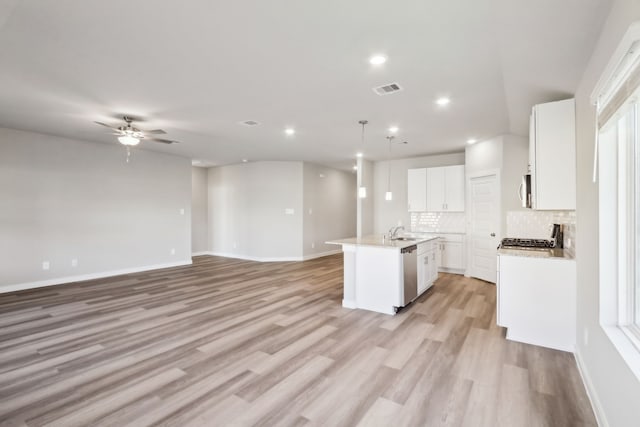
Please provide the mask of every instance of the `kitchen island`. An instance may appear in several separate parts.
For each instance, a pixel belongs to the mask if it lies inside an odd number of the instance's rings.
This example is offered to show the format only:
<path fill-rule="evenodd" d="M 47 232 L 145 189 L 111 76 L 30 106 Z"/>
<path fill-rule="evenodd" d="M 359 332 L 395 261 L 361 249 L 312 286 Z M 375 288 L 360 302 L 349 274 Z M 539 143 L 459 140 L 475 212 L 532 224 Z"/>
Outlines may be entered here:
<path fill-rule="evenodd" d="M 341 245 L 344 256 L 344 288 L 342 305 L 347 308 L 364 309 L 394 315 L 398 310 L 419 296 L 431 286 L 437 277 L 436 237 L 402 237 L 393 239 L 380 235 L 366 236 L 325 242 L 329 244 Z"/>

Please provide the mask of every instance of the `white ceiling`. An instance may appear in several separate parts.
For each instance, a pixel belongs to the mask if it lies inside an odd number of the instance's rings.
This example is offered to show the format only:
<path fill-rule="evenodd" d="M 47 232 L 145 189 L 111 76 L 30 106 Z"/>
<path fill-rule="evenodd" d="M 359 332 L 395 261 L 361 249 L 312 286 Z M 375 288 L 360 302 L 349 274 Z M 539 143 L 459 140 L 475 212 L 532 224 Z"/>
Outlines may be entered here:
<path fill-rule="evenodd" d="M 348 168 L 359 150 L 371 161 L 387 157 L 386 129 L 392 124 L 401 127 L 397 138 L 410 144 L 393 146 L 393 158 L 461 151 L 468 137 L 485 138 L 505 133 L 528 134 L 528 114 L 532 104 L 569 97 L 574 92 L 611 4 L 610 0 L 414 0 L 232 1 L 190 0 L 186 1 L 120 0 L 1 0 L 0 5 L 0 126 L 114 144 L 115 138 L 92 121 L 118 123 L 117 117 L 127 114 L 146 118 L 143 128 L 162 128 L 182 144 L 167 146 L 143 141 L 140 147 L 203 160 L 216 165 L 249 160 L 302 160 Z M 398 82 L 405 91 L 378 97 L 371 88 L 391 82 Z M 367 60 L 374 53 L 384 53 L 390 60 L 381 67 L 372 67 Z M 360 144 L 359 119 L 368 119 L 365 147 Z M 444 94 L 453 100 L 447 108 L 437 107 L 433 101 Z M 255 127 L 239 126 L 238 122 L 251 119 L 262 123 Z M 297 132 L 292 138 L 283 134 L 285 126 L 294 126 Z"/>

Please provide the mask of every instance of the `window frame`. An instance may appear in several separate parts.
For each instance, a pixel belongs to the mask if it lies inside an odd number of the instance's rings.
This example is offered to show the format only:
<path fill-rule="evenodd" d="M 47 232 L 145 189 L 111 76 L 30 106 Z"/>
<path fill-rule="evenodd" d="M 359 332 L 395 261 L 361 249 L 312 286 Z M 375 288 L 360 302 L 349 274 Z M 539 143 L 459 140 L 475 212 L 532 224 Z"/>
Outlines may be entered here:
<path fill-rule="evenodd" d="M 640 21 L 631 25 L 592 94 L 592 102 L 596 107 L 594 161 L 594 182 L 598 181 L 599 237 L 599 282 L 600 326 L 637 378 L 640 378 L 640 267 L 637 259 L 640 254 L 640 198 L 636 193 L 640 193 L 640 98 Z"/>

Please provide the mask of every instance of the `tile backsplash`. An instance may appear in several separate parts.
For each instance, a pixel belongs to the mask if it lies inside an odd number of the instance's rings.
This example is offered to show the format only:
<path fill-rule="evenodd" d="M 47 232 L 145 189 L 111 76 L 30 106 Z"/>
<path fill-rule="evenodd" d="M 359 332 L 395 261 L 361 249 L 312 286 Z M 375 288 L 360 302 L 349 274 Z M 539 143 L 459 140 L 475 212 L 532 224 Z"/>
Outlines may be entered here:
<path fill-rule="evenodd" d="M 416 232 L 453 232 L 457 233 L 466 231 L 466 217 L 464 212 L 411 212 L 411 231 Z"/>
<path fill-rule="evenodd" d="M 505 237 L 549 239 L 552 231 L 552 224 L 564 224 L 564 248 L 574 254 L 575 242 L 575 228 L 576 218 L 575 211 L 508 211 L 506 220 L 507 226 Z"/>

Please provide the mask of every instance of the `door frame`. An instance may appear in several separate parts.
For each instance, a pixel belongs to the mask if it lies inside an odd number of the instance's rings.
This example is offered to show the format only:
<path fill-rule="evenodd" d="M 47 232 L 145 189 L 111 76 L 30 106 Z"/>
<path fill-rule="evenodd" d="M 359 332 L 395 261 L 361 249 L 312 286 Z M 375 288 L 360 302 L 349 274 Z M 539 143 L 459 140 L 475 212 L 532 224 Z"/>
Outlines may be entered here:
<path fill-rule="evenodd" d="M 502 197 L 502 190 L 501 169 L 496 168 L 494 169 L 487 169 L 466 174 L 466 193 L 465 202 L 467 207 L 466 211 L 467 235 L 466 253 L 468 262 L 467 267 L 465 270 L 465 277 L 471 277 L 471 271 L 472 247 L 471 243 L 472 233 L 472 202 L 471 183 L 472 179 L 487 177 L 492 175 L 496 177 L 498 206 L 497 215 L 497 226 L 496 235 L 500 241 L 502 238 L 502 224 L 503 220 Z"/>

